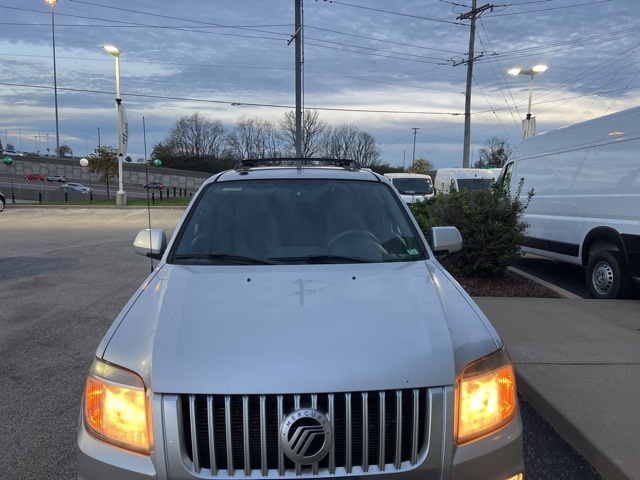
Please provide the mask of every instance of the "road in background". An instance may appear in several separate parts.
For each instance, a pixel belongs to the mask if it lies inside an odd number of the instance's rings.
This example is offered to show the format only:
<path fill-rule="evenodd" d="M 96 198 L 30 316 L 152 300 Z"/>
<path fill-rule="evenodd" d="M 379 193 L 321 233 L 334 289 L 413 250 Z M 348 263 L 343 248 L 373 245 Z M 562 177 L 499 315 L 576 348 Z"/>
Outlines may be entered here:
<path fill-rule="evenodd" d="M 63 184 L 62 182 L 55 182 L 32 180 L 28 180 L 21 178 L 11 180 L 8 176 L 0 176 L 0 189 L 8 199 L 10 197 L 12 190 L 19 191 L 20 189 L 27 190 L 32 190 L 44 192 L 53 192 Z M 93 189 L 95 196 L 107 197 L 107 188 L 105 184 L 89 183 L 78 182 L 69 178 L 67 182 L 80 183 Z M 125 190 L 129 197 L 146 198 L 147 194 L 147 190 L 141 186 L 132 186 L 126 185 Z M 109 193 L 111 198 L 115 199 L 116 193 L 118 189 L 118 183 L 115 181 L 109 185 Z M 151 190 L 157 196 L 159 196 L 158 190 Z"/>

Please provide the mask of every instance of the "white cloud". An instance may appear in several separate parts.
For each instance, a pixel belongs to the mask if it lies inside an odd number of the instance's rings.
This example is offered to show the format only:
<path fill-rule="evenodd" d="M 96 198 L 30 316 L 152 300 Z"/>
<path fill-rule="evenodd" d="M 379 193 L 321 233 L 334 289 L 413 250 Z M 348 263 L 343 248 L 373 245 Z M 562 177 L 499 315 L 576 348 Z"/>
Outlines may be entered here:
<path fill-rule="evenodd" d="M 176 120 L 197 110 L 230 126 L 242 115 L 278 121 L 284 108 L 252 107 L 245 104 L 295 105 L 294 46 L 286 43 L 294 31 L 294 0 L 185 0 L 180 2 L 68 0 L 55 5 L 55 21 L 60 140 L 83 154 L 97 142 L 97 128 L 101 129 L 103 143 L 115 142 L 116 120 L 113 104 L 115 85 L 114 60 L 99 47 L 110 42 L 121 48 L 121 88 L 130 123 L 131 151 L 143 152 L 142 117 L 146 119 L 148 151 L 165 136 Z M 452 66 L 464 59 L 469 41 L 469 26 L 456 25 L 456 18 L 467 9 L 436 0 L 323 2 L 306 0 L 305 5 L 305 106 L 337 109 L 442 112 L 447 115 L 401 114 L 321 110 L 321 116 L 332 124 L 352 123 L 375 136 L 389 164 L 400 165 L 413 155 L 413 128 L 419 128 L 416 138 L 416 156 L 428 158 L 439 166 L 461 166 L 464 117 L 448 115 L 464 111 L 465 65 Z M 476 56 L 472 101 L 472 151 L 476 151 L 489 136 L 498 135 L 516 143 L 520 140 L 520 121 L 527 111 L 528 77 L 512 78 L 505 73 L 508 68 L 546 62 L 550 70 L 535 78 L 532 109 L 541 131 L 637 105 L 640 98 L 640 63 L 636 49 L 638 32 L 634 0 L 598 3 L 560 0 L 542 3 L 514 2 L 484 14 L 477 23 Z M 23 0 L 0 0 L 0 15 L 13 23 L 4 26 L 0 49 L 3 77 L 0 81 L 0 133 L 6 130 L 9 141 L 36 144 L 37 132 L 55 135 L 51 23 L 51 11 L 44 2 L 26 5 Z"/>

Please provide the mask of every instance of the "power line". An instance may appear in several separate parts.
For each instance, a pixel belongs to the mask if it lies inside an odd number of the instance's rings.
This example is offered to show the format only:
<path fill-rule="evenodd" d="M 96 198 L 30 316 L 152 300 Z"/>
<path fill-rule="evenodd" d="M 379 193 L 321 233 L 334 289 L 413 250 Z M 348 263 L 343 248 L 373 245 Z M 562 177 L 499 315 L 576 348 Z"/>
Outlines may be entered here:
<path fill-rule="evenodd" d="M 455 25 L 463 25 L 465 24 L 432 18 L 415 15 L 396 12 L 359 5 L 355 5 L 335 0 L 324 0 L 325 3 L 327 3 L 351 7 L 381 13 L 423 20 Z"/>
<path fill-rule="evenodd" d="M 551 7 L 542 9 L 534 10 L 530 10 L 522 12 L 507 13 L 501 14 L 495 14 L 488 16 L 488 18 L 517 15 L 521 15 L 530 13 L 545 12 L 562 9 L 582 7 L 593 5 L 601 3 L 607 3 L 611 0 L 597 0 L 592 2 L 579 4 L 562 6 L 556 7 Z M 521 4 L 512 4 L 510 5 L 499 5 L 502 6 L 515 6 Z"/>
<path fill-rule="evenodd" d="M 206 103 L 225 104 L 232 106 L 240 106 L 263 107 L 287 109 L 294 109 L 296 106 L 279 104 L 258 103 L 224 100 L 217 100 L 183 97 L 143 94 L 139 94 L 127 92 L 127 97 L 146 98 L 168 100 L 186 101 Z M 354 112 L 365 113 L 403 114 L 416 115 L 455 116 L 463 115 L 459 112 L 418 111 L 394 110 L 365 109 L 345 108 L 339 108 L 310 106 L 306 108 L 322 111 Z M 58 90 L 79 93 L 83 93 L 106 94 L 113 95 L 114 92 L 84 89 L 66 88 L 58 87 Z M 40 89 L 51 89 L 54 87 L 38 85 L 20 84 L 4 82 L 0 82 L 0 85 L 18 87 Z"/>
<path fill-rule="evenodd" d="M 427 47 L 418 45 L 399 42 L 392 41 L 388 39 L 377 38 L 366 36 L 350 33 L 342 32 L 334 30 L 311 26 L 307 25 L 306 28 L 309 28 L 330 33 L 358 38 L 373 41 L 382 42 L 386 44 L 395 45 L 406 47 L 428 50 L 438 51 L 439 52 L 453 54 L 458 54 L 458 52 L 455 52 L 431 47 Z"/>

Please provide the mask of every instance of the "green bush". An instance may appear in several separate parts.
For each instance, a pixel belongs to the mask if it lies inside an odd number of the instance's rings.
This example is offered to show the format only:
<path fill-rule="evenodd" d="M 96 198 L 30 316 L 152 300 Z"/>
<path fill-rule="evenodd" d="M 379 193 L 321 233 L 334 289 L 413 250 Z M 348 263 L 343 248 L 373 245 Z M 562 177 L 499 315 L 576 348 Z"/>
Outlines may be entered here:
<path fill-rule="evenodd" d="M 456 226 L 463 237 L 463 250 L 454 253 L 443 255 L 439 260 L 454 274 L 477 276 L 503 275 L 507 267 L 522 256 L 519 245 L 523 243 L 525 237 L 524 233 L 528 225 L 521 219 L 534 191 L 529 192 L 526 203 L 519 200 L 522 184 L 520 184 L 516 196 L 513 200 L 505 190 L 493 188 L 486 190 L 464 191 L 453 191 L 449 194 L 439 194 L 427 201 L 412 204 L 411 209 L 426 237 L 432 226 Z"/>

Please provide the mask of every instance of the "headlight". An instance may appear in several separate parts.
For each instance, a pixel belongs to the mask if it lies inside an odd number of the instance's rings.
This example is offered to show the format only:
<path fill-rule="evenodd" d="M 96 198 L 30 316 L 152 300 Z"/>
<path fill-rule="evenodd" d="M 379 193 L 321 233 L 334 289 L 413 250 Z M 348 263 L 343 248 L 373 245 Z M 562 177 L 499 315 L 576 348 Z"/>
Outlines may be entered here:
<path fill-rule="evenodd" d="M 462 444 L 494 431 L 506 424 L 515 416 L 517 405 L 517 398 L 515 384 L 515 375 L 511 360 L 505 349 L 501 349 L 497 352 L 467 366 L 464 370 L 457 384 L 456 409 L 457 421 L 457 443 Z"/>
<path fill-rule="evenodd" d="M 141 453 L 149 454 L 149 439 L 150 425 L 144 384 L 141 378 L 134 373 L 106 363 L 99 360 L 95 360 L 90 370 L 86 384 L 84 398 L 84 422 L 90 433 L 100 439 L 118 446 Z"/>

